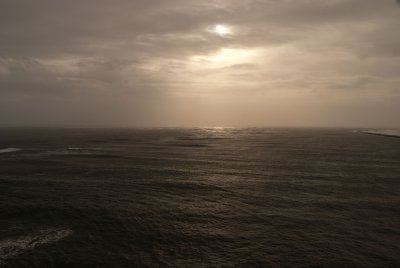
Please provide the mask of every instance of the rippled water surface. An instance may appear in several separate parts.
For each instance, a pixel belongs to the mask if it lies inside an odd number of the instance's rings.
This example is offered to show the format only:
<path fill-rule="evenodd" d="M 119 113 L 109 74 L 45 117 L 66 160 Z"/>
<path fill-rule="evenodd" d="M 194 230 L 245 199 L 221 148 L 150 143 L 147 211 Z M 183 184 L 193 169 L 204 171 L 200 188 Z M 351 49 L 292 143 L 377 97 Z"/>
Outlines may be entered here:
<path fill-rule="evenodd" d="M 156 129 L 140 130 L 118 129 L 0 129 L 0 267 L 400 267 L 400 139 L 365 134 L 346 129 L 267 129 L 199 128 L 195 129 Z"/>

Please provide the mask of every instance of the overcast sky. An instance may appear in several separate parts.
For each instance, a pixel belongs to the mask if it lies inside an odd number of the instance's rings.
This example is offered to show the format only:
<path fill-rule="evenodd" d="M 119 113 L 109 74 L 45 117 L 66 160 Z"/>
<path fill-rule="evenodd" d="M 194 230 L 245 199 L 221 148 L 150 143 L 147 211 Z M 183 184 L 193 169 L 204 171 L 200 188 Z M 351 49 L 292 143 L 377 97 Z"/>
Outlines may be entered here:
<path fill-rule="evenodd" d="M 185 0 L 24 0 L 0 0 L 0 125 L 118 126 L 311 126 L 376 127 L 400 127 L 400 7 L 396 0 L 215 0 L 211 1 Z"/>

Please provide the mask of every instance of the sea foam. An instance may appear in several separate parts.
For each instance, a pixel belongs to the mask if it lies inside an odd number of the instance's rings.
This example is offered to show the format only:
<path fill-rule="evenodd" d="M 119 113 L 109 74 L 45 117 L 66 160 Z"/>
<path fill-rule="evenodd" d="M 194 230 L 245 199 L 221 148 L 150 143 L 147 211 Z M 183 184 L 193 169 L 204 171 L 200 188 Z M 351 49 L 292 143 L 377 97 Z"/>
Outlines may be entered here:
<path fill-rule="evenodd" d="M 18 255 L 23 253 L 28 250 L 31 250 L 38 246 L 45 244 L 54 243 L 72 234 L 72 231 L 68 229 L 60 230 L 48 229 L 46 230 L 42 230 L 38 233 L 12 239 L 2 240 L 0 242 L 0 264 L 7 259 Z"/>

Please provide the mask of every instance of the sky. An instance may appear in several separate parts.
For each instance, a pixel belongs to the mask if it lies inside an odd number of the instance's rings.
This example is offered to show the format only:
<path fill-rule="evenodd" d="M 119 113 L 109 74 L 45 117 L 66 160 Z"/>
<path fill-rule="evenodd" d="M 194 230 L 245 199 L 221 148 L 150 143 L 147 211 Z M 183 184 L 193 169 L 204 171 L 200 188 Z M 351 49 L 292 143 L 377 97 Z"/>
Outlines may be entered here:
<path fill-rule="evenodd" d="M 243 127 L 347 127 L 400 128 L 400 0 L 218 0 L 205 1 L 191 0 L 0 0 L 0 126 L 66 126 L 151 127 L 232 126 Z"/>

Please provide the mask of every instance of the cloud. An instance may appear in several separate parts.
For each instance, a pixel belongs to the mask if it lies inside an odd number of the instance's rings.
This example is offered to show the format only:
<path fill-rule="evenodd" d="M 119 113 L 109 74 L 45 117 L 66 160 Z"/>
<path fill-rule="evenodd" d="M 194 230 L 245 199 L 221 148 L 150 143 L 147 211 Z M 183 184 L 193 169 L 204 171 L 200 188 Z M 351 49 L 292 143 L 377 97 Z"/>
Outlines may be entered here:
<path fill-rule="evenodd" d="M 363 100 L 365 94 L 372 96 L 384 107 L 384 102 L 399 97 L 398 81 L 400 66 L 399 10 L 393 0 L 336 0 L 328 1 L 306 0 L 215 0 L 203 2 L 184 0 L 158 1 L 154 0 L 118 1 L 96 0 L 79 1 L 43 0 L 5 0 L 0 2 L 0 101 L 2 112 L 0 123 L 52 122 L 86 124 L 97 122 L 106 124 L 119 123 L 123 125 L 186 125 L 207 124 L 207 117 L 191 116 L 190 107 L 196 107 L 192 114 L 202 114 L 213 102 L 215 118 L 229 117 L 222 109 L 236 106 L 238 98 L 248 99 L 247 105 L 259 105 L 256 113 L 231 123 L 241 125 L 251 121 L 255 124 L 267 124 L 262 119 L 266 112 L 274 112 L 263 107 L 275 107 L 276 114 L 283 112 L 272 104 L 276 92 L 296 106 L 296 94 L 304 94 L 306 103 L 312 103 L 323 94 L 327 99 L 336 94 L 356 100 L 356 96 Z M 218 23 L 231 27 L 232 33 L 228 38 L 215 35 L 206 30 Z M 359 119 L 366 124 L 375 124 L 366 117 Z M 360 105 L 355 110 L 368 113 L 364 106 Z M 287 108 L 288 118 L 297 112 Z M 189 119 L 183 118 L 179 115 L 184 110 Z M 332 107 L 339 104 L 327 101 L 327 106 Z M 45 109 L 53 111 L 50 115 L 45 115 Z M 259 94 L 266 97 L 258 103 Z M 308 124 L 305 117 L 300 123 Z M 247 108 L 239 105 L 242 112 Z M 28 117 L 26 109 L 31 106 Z M 396 125 L 394 117 L 391 122 Z M 287 119 L 288 124 L 294 121 Z"/>

